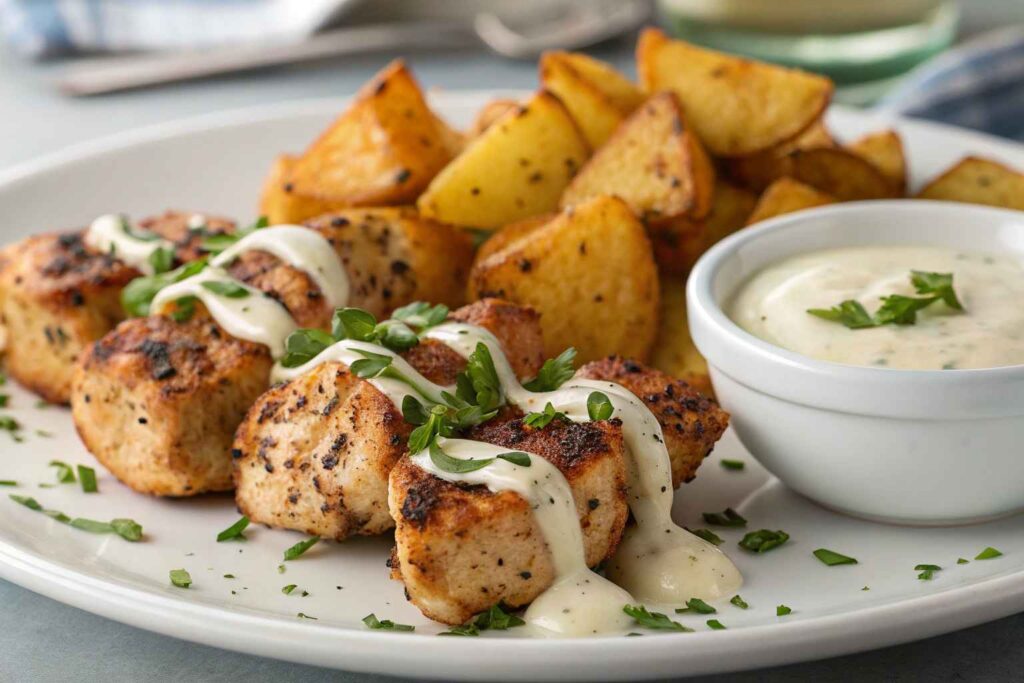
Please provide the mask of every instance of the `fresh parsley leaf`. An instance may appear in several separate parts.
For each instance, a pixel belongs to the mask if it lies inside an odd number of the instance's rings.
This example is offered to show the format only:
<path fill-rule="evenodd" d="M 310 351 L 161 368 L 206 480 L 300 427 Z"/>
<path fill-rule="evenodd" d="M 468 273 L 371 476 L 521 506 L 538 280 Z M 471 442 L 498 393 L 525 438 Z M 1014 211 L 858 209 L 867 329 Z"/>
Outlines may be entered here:
<path fill-rule="evenodd" d="M 209 280 L 201 283 L 203 288 L 219 296 L 223 296 L 229 298 L 245 298 L 250 296 L 250 291 L 243 286 L 235 282 L 215 280 Z"/>
<path fill-rule="evenodd" d="M 917 578 L 921 580 L 932 580 L 935 572 L 942 569 L 940 566 L 932 564 L 917 564 L 914 569 L 917 571 L 921 572 Z"/>
<path fill-rule="evenodd" d="M 403 323 L 394 321 L 385 321 L 376 326 L 375 332 L 379 343 L 392 351 L 401 352 L 417 346 L 420 342 L 419 338 L 415 332 Z"/>
<path fill-rule="evenodd" d="M 362 621 L 368 628 L 376 630 L 385 630 L 411 632 L 415 630 L 415 626 L 397 623 L 390 620 L 379 620 L 373 612 L 363 618 Z"/>
<path fill-rule="evenodd" d="M 892 324 L 903 325 L 912 325 L 916 323 L 917 312 L 937 301 L 939 297 L 916 298 L 899 295 L 891 295 L 882 298 L 882 304 L 875 314 L 876 325 Z"/>
<path fill-rule="evenodd" d="M 460 459 L 451 457 L 440 448 L 435 441 L 429 445 L 429 455 L 431 460 L 434 465 L 443 471 L 451 473 L 466 473 L 478 470 L 489 465 L 493 462 L 494 458 L 476 459 Z"/>
<path fill-rule="evenodd" d="M 122 538 L 130 542 L 136 542 L 142 539 L 143 533 L 143 527 L 133 520 L 124 518 L 119 518 L 111 521 L 110 525 L 113 531 Z"/>
<path fill-rule="evenodd" d="M 530 456 L 526 453 L 518 451 L 513 452 L 503 453 L 496 456 L 499 459 L 505 460 L 515 465 L 522 467 L 530 467 L 532 463 Z"/>
<path fill-rule="evenodd" d="M 501 605 L 494 605 L 484 612 L 477 615 L 474 621 L 474 625 L 481 630 L 506 630 L 511 628 L 525 625 L 525 621 L 516 615 L 508 613 Z"/>
<path fill-rule="evenodd" d="M 311 537 L 299 542 L 287 549 L 284 553 L 284 560 L 287 561 L 294 560 L 301 556 L 320 541 L 320 536 L 313 536 Z"/>
<path fill-rule="evenodd" d="M 285 340 L 285 353 L 280 362 L 284 367 L 291 368 L 300 366 L 318 356 L 321 352 L 334 343 L 334 339 L 327 333 L 317 329 L 300 329 L 290 334 Z"/>
<path fill-rule="evenodd" d="M 964 311 L 963 307 L 953 288 L 953 275 L 949 273 L 936 273 L 913 270 L 910 279 L 917 293 L 926 295 L 923 299 L 896 294 L 882 297 L 882 303 L 874 315 L 870 315 L 860 303 L 854 300 L 847 300 L 829 309 L 808 309 L 808 313 L 827 320 L 840 323 L 851 329 L 860 329 L 880 326 L 887 324 L 908 325 L 915 324 L 917 313 L 921 310 L 940 300 L 953 310 Z"/>
<path fill-rule="evenodd" d="M 595 391 L 588 396 L 587 405 L 588 415 L 592 421 L 602 421 L 610 419 L 614 411 L 614 407 L 609 398 L 604 393 Z"/>
<path fill-rule="evenodd" d="M 676 613 L 694 612 L 700 614 L 712 614 L 717 612 L 716 608 L 708 604 L 704 601 L 698 598 L 690 598 L 686 603 L 686 607 L 675 609 Z"/>
<path fill-rule="evenodd" d="M 726 628 L 721 622 L 716 619 L 711 619 L 706 622 L 709 628 L 713 630 L 725 630 Z"/>
<path fill-rule="evenodd" d="M 485 412 L 493 411 L 503 404 L 504 398 L 498 376 L 488 347 L 483 342 L 479 342 L 467 359 L 465 374 L 468 378 L 473 394 L 473 401 L 461 394 L 463 387 L 459 387 L 459 397 L 471 404 L 478 406 Z"/>
<path fill-rule="evenodd" d="M 725 469 L 737 471 L 745 469 L 745 462 L 741 460 L 729 459 L 723 459 L 719 461 L 721 466 Z"/>
<path fill-rule="evenodd" d="M 151 252 L 147 260 L 155 274 L 165 273 L 173 268 L 175 255 L 173 250 L 165 247 L 159 247 Z"/>
<path fill-rule="evenodd" d="M 792 613 L 792 609 L 785 605 L 778 605 L 776 609 L 776 615 L 779 617 L 788 615 Z"/>
<path fill-rule="evenodd" d="M 311 616 L 301 612 L 299 612 L 296 616 L 301 619 L 314 620 L 318 620 L 318 618 L 314 617 Z"/>
<path fill-rule="evenodd" d="M 120 220 L 122 232 L 132 238 L 140 241 L 149 242 L 156 241 L 162 239 L 160 235 L 154 232 L 147 230 L 136 230 L 125 216 L 121 216 Z"/>
<path fill-rule="evenodd" d="M 364 358 L 354 361 L 350 366 L 350 371 L 359 378 L 366 379 L 371 379 L 382 375 L 385 371 L 389 369 L 393 361 L 393 357 L 386 355 L 374 353 L 367 351 L 358 351 Z"/>
<path fill-rule="evenodd" d="M 191 319 L 195 312 L 196 297 L 192 296 L 185 296 L 174 301 L 175 307 L 170 313 L 170 317 L 175 321 L 180 323 L 185 322 Z"/>
<path fill-rule="evenodd" d="M 56 474 L 58 483 L 66 484 L 67 483 L 76 483 L 76 479 L 73 468 L 66 463 L 56 460 L 52 460 L 49 464 L 50 467 L 56 468 Z"/>
<path fill-rule="evenodd" d="M 982 551 L 974 558 L 977 560 L 984 560 L 991 559 L 1004 555 L 1001 551 L 992 547 L 987 547 Z"/>
<path fill-rule="evenodd" d="M 426 409 L 421 402 L 411 395 L 406 395 L 403 399 L 402 406 L 401 406 L 403 417 L 409 424 L 420 426 L 424 425 L 429 421 L 430 414 Z"/>
<path fill-rule="evenodd" d="M 747 533 L 738 544 L 745 549 L 757 553 L 764 553 L 785 543 L 791 537 L 785 532 L 780 530 L 776 531 L 765 529 L 760 530 Z"/>
<path fill-rule="evenodd" d="M 535 412 L 527 414 L 523 419 L 523 424 L 533 429 L 542 429 L 549 425 L 555 419 L 565 420 L 566 416 L 562 413 L 555 410 L 551 402 L 547 402 L 542 412 Z"/>
<path fill-rule="evenodd" d="M 574 347 L 569 347 L 556 357 L 545 360 L 537 376 L 522 385 L 531 392 L 547 392 L 556 390 L 566 381 L 575 375 L 574 363 L 577 353 Z"/>
<path fill-rule="evenodd" d="M 940 273 L 911 270 L 911 281 L 918 294 L 931 294 L 939 297 L 951 308 L 957 310 L 964 310 L 953 288 L 953 273 Z"/>
<path fill-rule="evenodd" d="M 435 405 L 431 409 L 426 421 L 411 432 L 408 443 L 409 453 L 415 454 L 432 445 L 437 436 L 447 436 L 451 434 L 452 428 L 447 416 L 448 410 L 445 406 Z M 420 414 L 414 411 L 411 416 L 417 420 L 421 418 Z M 406 405 L 403 401 L 403 410 Z"/>
<path fill-rule="evenodd" d="M 0 486 L 5 487 L 15 487 L 19 485 L 17 481 L 13 480 L 0 480 Z"/>
<path fill-rule="evenodd" d="M 713 525 L 729 527 L 745 527 L 748 521 L 731 508 L 726 508 L 722 513 L 702 513 L 703 519 L 708 523 Z"/>
<path fill-rule="evenodd" d="M 207 235 L 205 224 L 196 230 L 207 237 L 200 243 L 200 248 L 210 253 L 217 254 L 223 251 L 241 239 L 258 230 L 269 226 L 269 221 L 266 216 L 260 216 L 254 223 L 250 225 L 230 233 L 217 233 Z"/>
<path fill-rule="evenodd" d="M 686 528 L 687 531 L 704 540 L 717 546 L 723 543 L 723 539 L 710 530 L 702 528 L 696 529 L 692 529 Z"/>
<path fill-rule="evenodd" d="M 965 558 L 958 558 L 957 563 L 959 565 L 968 564 L 969 562 L 970 561 Z"/>
<path fill-rule="evenodd" d="M 223 542 L 236 539 L 241 540 L 245 540 L 244 531 L 250 523 L 248 516 L 243 516 L 230 526 L 219 533 L 216 538 L 217 542 Z"/>
<path fill-rule="evenodd" d="M 370 342 L 374 341 L 374 334 L 377 324 L 376 318 L 370 313 L 364 310 L 356 308 L 340 308 L 335 310 L 332 320 L 332 333 L 335 340 L 350 339 L 358 341 Z"/>
<path fill-rule="evenodd" d="M 168 286 L 192 276 L 202 271 L 207 265 L 207 257 L 202 258 L 185 264 L 174 270 L 153 275 L 140 277 L 133 280 L 121 291 L 121 305 L 129 317 L 143 317 L 149 315 L 150 304 L 159 291 Z"/>
<path fill-rule="evenodd" d="M 859 563 L 856 559 L 828 549 L 822 548 L 813 551 L 813 555 L 823 563 L 828 566 L 832 566 Z"/>
<path fill-rule="evenodd" d="M 479 629 L 474 623 L 470 622 L 469 623 L 451 627 L 448 631 L 438 633 L 439 636 L 451 636 L 474 637 L 479 637 Z"/>
<path fill-rule="evenodd" d="M 10 499 L 34 511 L 42 511 L 43 509 L 42 505 L 32 497 L 24 496 L 13 494 L 9 494 Z"/>
<path fill-rule="evenodd" d="M 77 465 L 78 478 L 84 493 L 94 493 L 98 492 L 98 488 L 95 470 L 89 467 L 82 465 Z"/>
<path fill-rule="evenodd" d="M 660 613 L 648 611 L 646 607 L 642 605 L 624 605 L 623 612 L 634 619 L 639 625 L 649 629 L 660 630 L 668 630 L 684 632 L 689 632 L 693 630 L 671 619 L 667 615 Z"/>
<path fill-rule="evenodd" d="M 112 533 L 113 529 L 110 523 L 83 518 L 76 518 L 69 521 L 70 526 L 82 530 L 98 534 Z"/>
<path fill-rule="evenodd" d="M 813 308 L 807 310 L 807 313 L 826 320 L 840 323 L 851 329 L 858 329 L 875 327 L 876 323 L 864 307 L 857 300 L 846 300 L 828 309 Z"/>
<path fill-rule="evenodd" d="M 290 595 L 298 586 L 295 584 L 290 584 L 282 587 L 281 592 L 286 595 Z"/>
<path fill-rule="evenodd" d="M 744 610 L 749 608 L 748 603 L 742 599 L 740 595 L 737 594 L 730 599 L 730 603 L 737 607 Z"/>
<path fill-rule="evenodd" d="M 417 301 L 394 310 L 391 317 L 403 322 L 410 326 L 423 330 L 441 324 L 447 317 L 450 309 L 442 304 L 431 306 L 428 302 Z"/>
<path fill-rule="evenodd" d="M 184 569 L 174 569 L 169 572 L 170 581 L 174 586 L 182 588 L 189 588 L 192 584 L 192 579 L 188 571 Z"/>

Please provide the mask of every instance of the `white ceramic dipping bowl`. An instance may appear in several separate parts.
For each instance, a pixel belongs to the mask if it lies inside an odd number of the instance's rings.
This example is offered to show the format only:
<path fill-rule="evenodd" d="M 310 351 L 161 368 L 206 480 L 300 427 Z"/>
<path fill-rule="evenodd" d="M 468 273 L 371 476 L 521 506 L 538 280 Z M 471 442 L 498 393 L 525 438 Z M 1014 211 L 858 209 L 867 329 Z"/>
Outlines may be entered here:
<path fill-rule="evenodd" d="M 740 286 L 761 269 L 793 255 L 830 248 L 863 245 L 939 245 L 979 252 L 1024 254 L 1024 212 L 945 202 L 899 200 L 851 203 L 786 215 L 734 234 L 708 251 L 695 266 L 687 285 L 688 318 L 694 342 L 708 362 L 715 391 L 741 441 L 762 464 L 793 489 L 830 508 L 871 519 L 897 523 L 941 525 L 977 522 L 1024 509 L 1024 365 L 988 369 L 921 371 L 852 366 L 816 360 L 763 341 L 737 326 L 723 311 Z M 1006 301 L 1007 306 L 1024 306 L 1024 301 Z"/>

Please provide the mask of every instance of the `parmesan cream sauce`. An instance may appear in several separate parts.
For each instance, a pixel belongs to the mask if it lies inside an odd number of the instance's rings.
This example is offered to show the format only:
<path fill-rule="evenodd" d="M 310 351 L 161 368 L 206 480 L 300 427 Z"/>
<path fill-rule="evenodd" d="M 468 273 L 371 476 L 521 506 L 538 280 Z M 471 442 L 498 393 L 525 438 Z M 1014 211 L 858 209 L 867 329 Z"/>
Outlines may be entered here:
<path fill-rule="evenodd" d="M 144 238 L 130 232 L 126 229 L 127 219 L 118 214 L 105 214 L 94 220 L 86 231 L 84 241 L 87 246 L 101 253 L 110 253 L 126 264 L 147 275 L 152 275 L 155 271 L 149 260 L 152 254 L 160 248 L 174 250 L 174 243 L 150 232 Z"/>
<path fill-rule="evenodd" d="M 812 358 L 851 365 L 924 370 L 990 368 L 1024 363 L 1024 271 L 1021 257 L 979 253 L 939 246 L 862 246 L 818 251 L 787 258 L 755 274 L 738 292 L 726 310 L 729 317 L 741 327 L 761 339 Z M 965 310 L 957 312 L 939 301 L 917 312 L 916 325 L 890 325 L 856 330 L 807 314 L 807 308 L 829 308 L 847 299 L 857 300 L 872 314 L 878 309 L 881 297 L 894 294 L 918 297 L 910 281 L 910 270 L 953 273 L 953 286 Z"/>

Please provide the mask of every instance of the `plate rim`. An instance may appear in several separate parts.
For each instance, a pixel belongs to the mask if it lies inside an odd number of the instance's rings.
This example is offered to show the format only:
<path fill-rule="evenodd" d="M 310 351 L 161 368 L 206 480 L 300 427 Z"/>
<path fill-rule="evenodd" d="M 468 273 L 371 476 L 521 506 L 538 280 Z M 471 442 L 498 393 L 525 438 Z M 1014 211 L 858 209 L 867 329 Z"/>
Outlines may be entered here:
<path fill-rule="evenodd" d="M 358 671 L 425 678 L 470 679 L 483 666 L 494 680 L 589 678 L 607 680 L 706 674 L 766 667 L 863 651 L 941 634 L 999 618 L 1024 610 L 1024 568 L 967 585 L 842 613 L 731 630 L 689 633 L 680 643 L 669 634 L 644 638 L 599 637 L 573 640 L 571 650 L 564 639 L 480 638 L 469 649 L 458 639 L 362 631 L 220 608 L 87 575 L 61 562 L 41 557 L 0 538 L 0 577 L 55 600 L 139 628 L 206 645 L 301 663 Z M 236 108 L 154 124 L 94 139 L 0 169 L 0 191 L 66 166 L 140 145 L 165 141 L 195 133 L 302 116 L 335 113 L 350 97 L 305 99 Z M 920 128 L 934 135 L 949 135 L 1024 154 L 1024 144 L 954 126 L 833 105 L 827 115 Z M 478 105 L 487 97 L 523 95 L 525 91 L 505 89 L 431 91 L 430 98 L 439 108 Z M 394 657 L 395 645 L 401 645 L 403 657 Z M 607 665 L 622 658 L 618 668 Z"/>

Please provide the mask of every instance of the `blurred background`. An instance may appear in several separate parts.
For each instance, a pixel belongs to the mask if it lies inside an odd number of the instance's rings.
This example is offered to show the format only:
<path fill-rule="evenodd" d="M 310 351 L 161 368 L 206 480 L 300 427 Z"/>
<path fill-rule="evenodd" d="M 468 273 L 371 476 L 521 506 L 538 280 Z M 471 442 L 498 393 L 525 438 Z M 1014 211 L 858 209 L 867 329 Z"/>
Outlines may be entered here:
<path fill-rule="evenodd" d="M 350 93 L 391 56 L 405 55 L 427 88 L 534 88 L 537 54 L 546 49 L 584 49 L 632 73 L 632 46 L 638 26 L 656 22 L 678 36 L 707 46 L 825 73 L 838 83 L 837 101 L 858 106 L 878 106 L 1020 138 L 1024 133 L 1024 0 L 150 0 L 0 0 L 0 119 L 7 124 L 0 139 L 0 166 L 119 130 L 190 115 L 254 104 Z"/>

